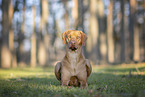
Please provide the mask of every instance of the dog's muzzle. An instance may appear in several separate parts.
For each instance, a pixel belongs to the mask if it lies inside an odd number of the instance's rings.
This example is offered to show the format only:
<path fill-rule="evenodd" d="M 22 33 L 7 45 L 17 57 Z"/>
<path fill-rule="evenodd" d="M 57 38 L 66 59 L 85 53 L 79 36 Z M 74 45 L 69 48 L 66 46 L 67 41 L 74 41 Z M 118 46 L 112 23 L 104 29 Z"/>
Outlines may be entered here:
<path fill-rule="evenodd" d="M 68 48 L 72 50 L 72 51 L 76 51 L 78 48 L 79 47 L 75 47 L 72 46 Z"/>
<path fill-rule="evenodd" d="M 75 41 L 71 41 L 70 44 L 69 49 L 73 50 L 71 51 L 75 51 L 79 48 L 77 47 L 76 46 Z"/>

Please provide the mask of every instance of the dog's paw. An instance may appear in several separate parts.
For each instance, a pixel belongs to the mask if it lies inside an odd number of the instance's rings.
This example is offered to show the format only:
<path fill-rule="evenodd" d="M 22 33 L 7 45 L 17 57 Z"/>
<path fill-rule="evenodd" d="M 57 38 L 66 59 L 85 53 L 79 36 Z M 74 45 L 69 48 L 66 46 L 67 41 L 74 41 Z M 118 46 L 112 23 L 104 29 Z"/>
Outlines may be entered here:
<path fill-rule="evenodd" d="M 87 89 L 88 84 L 84 82 L 79 82 L 81 83 L 80 88 L 83 89 Z"/>

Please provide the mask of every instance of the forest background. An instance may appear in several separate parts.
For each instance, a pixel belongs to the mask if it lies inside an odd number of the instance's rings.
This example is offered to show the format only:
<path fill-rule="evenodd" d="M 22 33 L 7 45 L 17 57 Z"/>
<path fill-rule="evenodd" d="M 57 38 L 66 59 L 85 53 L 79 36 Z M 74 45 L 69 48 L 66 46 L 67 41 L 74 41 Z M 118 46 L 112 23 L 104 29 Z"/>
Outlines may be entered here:
<path fill-rule="evenodd" d="M 61 39 L 61 33 L 67 30 L 80 30 L 87 34 L 88 38 L 85 46 L 83 49 L 85 57 L 89 59 L 93 65 L 130 63 L 145 62 L 145 0 L 0 0 L 0 68 L 7 68 L 23 66 L 29 66 L 33 67 L 40 66 L 51 66 L 57 61 L 62 59 L 65 53 L 65 49 Z"/>

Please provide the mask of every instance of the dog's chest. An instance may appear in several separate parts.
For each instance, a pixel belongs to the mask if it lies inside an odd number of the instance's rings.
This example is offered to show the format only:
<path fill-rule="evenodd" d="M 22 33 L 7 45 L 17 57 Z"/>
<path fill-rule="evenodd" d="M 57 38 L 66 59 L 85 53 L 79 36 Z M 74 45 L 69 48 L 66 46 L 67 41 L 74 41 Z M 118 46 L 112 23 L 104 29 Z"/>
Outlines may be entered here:
<path fill-rule="evenodd" d="M 79 62 L 78 61 L 79 57 L 78 59 L 78 54 L 76 53 L 70 53 L 69 59 L 70 61 L 71 68 L 72 70 L 71 71 L 72 75 L 76 75 L 77 74 L 79 70 L 78 71 Z"/>
<path fill-rule="evenodd" d="M 70 64 L 73 66 L 77 65 L 78 56 L 77 53 L 70 53 L 69 56 Z"/>

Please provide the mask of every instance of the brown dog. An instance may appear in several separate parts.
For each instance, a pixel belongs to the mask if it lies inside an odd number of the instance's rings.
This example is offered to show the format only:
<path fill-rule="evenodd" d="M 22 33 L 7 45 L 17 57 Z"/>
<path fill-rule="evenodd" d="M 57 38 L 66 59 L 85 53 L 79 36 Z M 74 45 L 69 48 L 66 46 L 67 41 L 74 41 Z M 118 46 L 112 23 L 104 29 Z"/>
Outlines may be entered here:
<path fill-rule="evenodd" d="M 84 46 L 87 39 L 87 36 L 81 31 L 73 30 L 69 30 L 63 33 L 62 34 L 62 38 L 64 45 L 66 42 L 66 54 L 62 61 L 61 62 L 57 62 L 55 68 L 55 72 L 56 78 L 60 81 L 61 81 L 62 86 L 80 86 L 82 88 L 86 88 L 87 86 L 87 80 L 90 75 L 92 71 L 91 65 L 90 64 L 88 60 L 86 59 L 85 58 L 82 52 L 82 45 Z"/>

